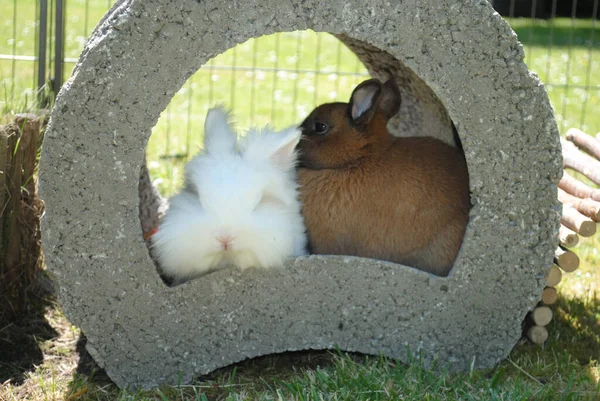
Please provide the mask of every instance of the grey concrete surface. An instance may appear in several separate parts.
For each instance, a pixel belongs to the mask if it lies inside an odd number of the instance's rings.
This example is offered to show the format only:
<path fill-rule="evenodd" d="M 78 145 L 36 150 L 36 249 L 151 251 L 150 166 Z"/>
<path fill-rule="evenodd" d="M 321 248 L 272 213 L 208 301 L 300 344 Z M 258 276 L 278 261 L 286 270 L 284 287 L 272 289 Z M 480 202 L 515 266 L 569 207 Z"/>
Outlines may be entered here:
<path fill-rule="evenodd" d="M 104 18 L 91 37 L 72 75 L 59 94 L 45 139 L 40 176 L 40 193 L 47 206 L 43 225 L 43 243 L 47 264 L 57 283 L 59 299 L 68 318 L 87 335 L 87 350 L 121 388 L 147 388 L 184 381 L 245 358 L 291 350 L 330 348 L 337 344 L 341 349 L 406 359 L 406 348 L 421 350 L 426 365 L 437 359 L 454 370 L 492 366 L 507 356 L 520 337 L 522 319 L 541 297 L 545 268 L 551 264 L 560 217 L 555 184 L 561 172 L 560 146 L 556 127 L 544 87 L 523 63 L 523 51 L 509 27 L 485 0 L 328 1 L 304 0 L 203 1 L 123 0 Z M 247 39 L 269 33 L 306 29 L 341 34 L 389 53 L 426 82 L 447 109 L 460 134 L 470 170 L 473 209 L 463 247 L 450 277 L 440 278 L 406 267 L 378 261 L 348 257 L 302 257 L 272 271 L 221 271 L 171 289 L 160 281 L 142 237 L 138 215 L 138 179 L 147 139 L 160 114 L 186 79 L 210 58 Z"/>

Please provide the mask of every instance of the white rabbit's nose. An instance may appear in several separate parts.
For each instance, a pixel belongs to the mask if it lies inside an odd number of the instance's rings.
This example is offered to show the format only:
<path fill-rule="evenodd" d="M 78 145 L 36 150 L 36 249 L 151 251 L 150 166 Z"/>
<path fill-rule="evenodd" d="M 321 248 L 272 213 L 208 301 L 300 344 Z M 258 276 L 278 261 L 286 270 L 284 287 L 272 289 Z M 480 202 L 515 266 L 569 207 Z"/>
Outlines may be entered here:
<path fill-rule="evenodd" d="M 221 247 L 223 251 L 227 251 L 231 249 L 231 244 L 235 238 L 229 235 L 221 235 L 216 237 L 217 241 L 221 244 Z"/>

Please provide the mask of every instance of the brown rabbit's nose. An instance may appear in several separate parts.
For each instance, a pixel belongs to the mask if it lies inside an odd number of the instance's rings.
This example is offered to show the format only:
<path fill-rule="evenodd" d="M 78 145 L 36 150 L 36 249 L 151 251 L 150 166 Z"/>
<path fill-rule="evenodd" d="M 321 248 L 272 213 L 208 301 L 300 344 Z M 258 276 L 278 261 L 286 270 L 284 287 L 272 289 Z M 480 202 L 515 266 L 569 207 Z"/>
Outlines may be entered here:
<path fill-rule="evenodd" d="M 229 235 L 221 235 L 217 237 L 216 236 L 217 241 L 221 244 L 221 247 L 223 251 L 227 251 L 231 249 L 231 244 L 235 238 Z"/>

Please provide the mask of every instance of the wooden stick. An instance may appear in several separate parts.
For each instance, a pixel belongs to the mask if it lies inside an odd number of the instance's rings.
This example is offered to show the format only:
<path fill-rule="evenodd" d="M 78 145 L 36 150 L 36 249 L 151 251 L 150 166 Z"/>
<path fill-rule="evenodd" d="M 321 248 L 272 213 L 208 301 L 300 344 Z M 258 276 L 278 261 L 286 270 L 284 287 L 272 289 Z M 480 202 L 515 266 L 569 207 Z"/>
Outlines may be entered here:
<path fill-rule="evenodd" d="M 581 213 L 596 222 L 600 222 L 600 202 L 595 201 L 591 199 L 582 199 L 572 195 L 559 188 L 558 189 L 558 197 L 559 201 L 563 203 L 573 207 Z"/>
<path fill-rule="evenodd" d="M 544 327 L 534 325 L 534 326 L 530 327 L 527 332 L 527 336 L 532 343 L 540 345 L 543 345 L 549 337 L 547 329 Z"/>
<path fill-rule="evenodd" d="M 562 215 L 560 220 L 563 225 L 572 230 L 576 232 L 580 235 L 584 237 L 589 237 L 595 234 L 596 230 L 596 223 L 592 220 L 580 213 L 574 208 L 568 205 L 563 205 Z"/>
<path fill-rule="evenodd" d="M 578 234 L 561 224 L 559 231 L 559 241 L 562 246 L 567 247 L 573 247 L 577 245 L 579 241 L 579 237 Z"/>
<path fill-rule="evenodd" d="M 22 226 L 21 243 L 23 248 L 29 250 L 23 253 L 21 259 L 23 275 L 22 282 L 25 286 L 33 277 L 40 255 L 41 238 L 40 223 L 40 217 L 43 212 L 43 207 L 37 193 L 37 178 L 35 172 L 37 165 L 37 159 L 40 142 L 41 130 L 41 122 L 40 118 L 34 115 L 29 114 L 25 115 L 17 115 L 14 122 L 21 128 L 22 134 L 21 142 L 20 146 L 23 146 L 23 179 L 25 190 L 21 192 L 21 200 L 26 207 L 21 209 L 22 215 L 18 218 Z"/>
<path fill-rule="evenodd" d="M 580 261 L 578 256 L 574 253 L 568 250 L 558 247 L 555 252 L 555 263 L 564 271 L 568 273 L 575 271 L 579 266 Z"/>
<path fill-rule="evenodd" d="M 559 284 L 562 278 L 562 272 L 558 265 L 554 264 L 553 265 L 548 271 L 546 275 L 546 285 L 549 287 L 553 287 Z"/>
<path fill-rule="evenodd" d="M 27 182 L 27 192 L 31 197 L 36 191 L 36 183 L 34 177 L 35 159 L 37 155 L 41 121 L 39 117 L 34 114 L 18 114 L 15 118 L 15 122 L 21 130 L 23 138 L 27 138 L 28 142 L 28 146 L 24 150 L 25 154 L 24 158 L 23 173 L 23 177 Z"/>
<path fill-rule="evenodd" d="M 570 194 L 580 198 L 590 198 L 597 201 L 600 201 L 600 189 L 596 189 L 591 187 L 576 179 L 570 175 L 565 171 L 558 185 L 562 189 Z"/>
<path fill-rule="evenodd" d="M 583 174 L 595 183 L 600 185 L 600 162 L 583 153 L 572 143 L 561 138 L 561 142 L 563 153 L 563 166 L 566 168 L 570 168 Z"/>
<path fill-rule="evenodd" d="M 572 142 L 579 148 L 583 150 L 597 159 L 600 159 L 600 142 L 596 140 L 591 136 L 580 130 L 576 128 L 572 128 L 567 131 L 566 136 L 567 140 Z"/>
<path fill-rule="evenodd" d="M 5 202 L 7 202 L 8 195 L 8 174 L 10 166 L 9 159 L 9 140 L 10 134 L 7 127 L 0 127 L 0 261 L 5 259 L 4 251 L 2 244 L 4 243 L 3 238 L 4 219 L 3 218 L 5 211 Z"/>
<path fill-rule="evenodd" d="M 9 174 L 8 191 L 10 198 L 7 211 L 3 215 L 10 215 L 7 225 L 8 229 L 6 252 L 5 257 L 6 275 L 2 278 L 10 286 L 18 286 L 19 269 L 19 265 L 21 258 L 21 232 L 23 227 L 19 223 L 19 218 L 22 214 L 21 192 L 22 180 L 22 171 L 24 148 L 22 141 L 17 146 L 17 142 L 21 137 L 20 130 L 11 122 L 10 126 L 14 127 L 14 135 L 9 136 L 9 149 L 15 149 L 12 158 L 9 162 L 11 166 L 7 166 L 6 172 Z"/>
<path fill-rule="evenodd" d="M 531 313 L 531 317 L 536 326 L 545 326 L 547 325 L 552 321 L 553 313 L 551 308 L 547 306 L 539 306 L 534 309 Z"/>
<path fill-rule="evenodd" d="M 547 287 L 543 290 L 542 297 L 542 301 L 545 305 L 549 305 L 553 304 L 557 301 L 558 295 L 557 290 L 553 287 Z"/>

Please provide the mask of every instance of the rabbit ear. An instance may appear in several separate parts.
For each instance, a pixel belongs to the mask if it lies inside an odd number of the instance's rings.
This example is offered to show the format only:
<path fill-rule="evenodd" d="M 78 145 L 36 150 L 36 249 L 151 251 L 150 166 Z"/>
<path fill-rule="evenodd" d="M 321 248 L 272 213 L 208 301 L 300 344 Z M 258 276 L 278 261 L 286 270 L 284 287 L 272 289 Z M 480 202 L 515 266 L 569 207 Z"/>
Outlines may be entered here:
<path fill-rule="evenodd" d="M 296 126 L 277 132 L 268 132 L 250 131 L 246 137 L 244 157 L 249 160 L 268 160 L 282 170 L 285 171 L 292 169 L 295 165 L 296 157 L 295 149 L 300 139 L 301 133 L 300 129 Z"/>
<path fill-rule="evenodd" d="M 382 91 L 382 95 L 381 100 L 379 105 L 379 109 L 383 112 L 387 119 L 389 119 L 399 112 L 401 104 L 401 94 L 397 84 L 395 78 L 392 77 L 387 81 L 383 84 Z"/>
<path fill-rule="evenodd" d="M 207 115 L 205 125 L 204 148 L 208 153 L 215 154 L 229 154 L 234 152 L 236 147 L 237 137 L 236 133 L 231 128 L 229 121 L 229 114 L 223 107 L 217 107 L 210 109 Z"/>
<path fill-rule="evenodd" d="M 295 149 L 301 137 L 301 130 L 296 127 L 292 127 L 279 132 L 280 139 L 275 148 L 271 153 L 269 157 L 272 162 L 283 169 L 288 170 L 294 166 L 296 159 Z"/>
<path fill-rule="evenodd" d="M 382 95 L 382 85 L 380 81 L 376 79 L 370 79 L 359 84 L 352 93 L 349 106 L 350 115 L 355 125 L 361 125 L 368 124 L 375 113 Z"/>

